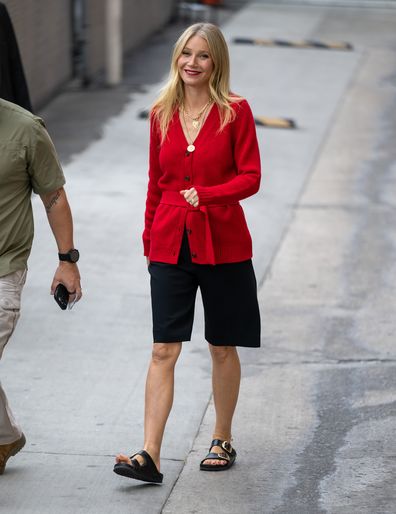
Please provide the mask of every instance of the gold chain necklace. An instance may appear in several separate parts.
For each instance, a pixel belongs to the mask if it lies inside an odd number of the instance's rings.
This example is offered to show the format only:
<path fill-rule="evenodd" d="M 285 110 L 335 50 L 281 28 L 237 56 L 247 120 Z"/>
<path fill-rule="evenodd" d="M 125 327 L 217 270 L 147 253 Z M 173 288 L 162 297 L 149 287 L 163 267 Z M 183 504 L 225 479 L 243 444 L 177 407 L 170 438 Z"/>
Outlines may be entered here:
<path fill-rule="evenodd" d="M 197 130 L 200 126 L 200 119 L 206 110 L 209 105 L 211 101 L 210 99 L 198 113 L 196 116 L 191 115 L 185 108 L 185 106 L 182 107 L 183 111 L 192 121 L 192 126 Z"/>
<path fill-rule="evenodd" d="M 198 130 L 196 135 L 194 139 L 192 138 L 188 129 L 187 123 L 186 121 L 185 114 L 187 114 L 183 106 L 182 111 L 182 116 L 187 135 L 188 140 L 186 141 L 188 142 L 187 151 L 191 153 L 195 151 L 195 145 L 193 144 L 198 135 L 200 130 Z M 204 113 L 203 119 L 204 121 L 206 116 L 206 112 L 211 102 L 209 101 L 205 106 L 203 111 L 200 114 L 200 118 Z M 200 126 L 196 127 L 194 125 L 194 120 L 193 123 L 193 127 L 196 128 L 200 129 L 201 127 Z"/>

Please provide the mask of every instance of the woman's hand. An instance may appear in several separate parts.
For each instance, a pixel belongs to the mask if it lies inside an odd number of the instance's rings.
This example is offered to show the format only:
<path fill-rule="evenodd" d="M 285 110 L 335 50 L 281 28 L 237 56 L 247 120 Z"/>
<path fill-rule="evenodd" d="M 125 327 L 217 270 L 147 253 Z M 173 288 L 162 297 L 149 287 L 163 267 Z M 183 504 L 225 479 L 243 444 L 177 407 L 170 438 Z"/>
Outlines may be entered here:
<path fill-rule="evenodd" d="M 195 188 L 193 186 L 193 188 L 186 190 L 181 190 L 180 192 L 184 197 L 187 202 L 194 207 L 197 207 L 199 204 L 199 199 L 198 194 Z"/>

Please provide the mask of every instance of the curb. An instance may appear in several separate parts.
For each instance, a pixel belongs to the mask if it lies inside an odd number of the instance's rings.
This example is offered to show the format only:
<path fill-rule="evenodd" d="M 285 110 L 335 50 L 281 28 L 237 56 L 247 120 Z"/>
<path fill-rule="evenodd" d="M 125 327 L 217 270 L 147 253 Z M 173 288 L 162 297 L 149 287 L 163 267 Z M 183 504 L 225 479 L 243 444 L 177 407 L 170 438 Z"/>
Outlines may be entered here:
<path fill-rule="evenodd" d="M 231 41 L 236 44 L 245 44 L 259 46 L 269 46 L 267 47 L 277 46 L 291 48 L 302 48 L 306 49 L 311 48 L 315 49 L 336 50 L 350 51 L 354 49 L 353 48 L 352 44 L 345 42 L 332 42 L 326 43 L 318 41 L 309 40 L 297 41 L 280 40 L 276 39 L 240 38 L 235 38 Z"/>
<path fill-rule="evenodd" d="M 275 128 L 296 129 L 297 125 L 295 121 L 291 119 L 285 118 L 273 118 L 261 116 L 257 116 L 254 118 L 256 126 L 259 126 Z"/>

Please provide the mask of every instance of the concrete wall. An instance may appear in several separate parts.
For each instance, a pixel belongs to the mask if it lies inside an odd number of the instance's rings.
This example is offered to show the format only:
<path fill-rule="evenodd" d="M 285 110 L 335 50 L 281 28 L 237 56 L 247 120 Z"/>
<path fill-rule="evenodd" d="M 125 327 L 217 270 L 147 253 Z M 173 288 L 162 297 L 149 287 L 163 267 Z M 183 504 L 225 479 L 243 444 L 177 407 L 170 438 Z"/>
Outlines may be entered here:
<path fill-rule="evenodd" d="M 88 76 L 92 77 L 96 73 L 103 68 L 104 64 L 105 50 L 105 6 L 106 0 L 86 0 L 86 18 L 87 22 L 86 33 L 86 42 L 87 70 Z M 124 4 L 129 2 L 129 0 L 124 0 Z"/>
<path fill-rule="evenodd" d="M 16 34 L 34 107 L 42 106 L 66 82 L 72 78 L 72 0 L 3 0 L 10 14 Z M 123 0 L 123 50 L 128 51 L 139 45 L 146 38 L 168 22 L 175 7 L 176 0 Z M 89 78 L 104 68 L 105 48 L 105 0 L 85 0 L 86 12 L 86 70 Z"/>
<path fill-rule="evenodd" d="M 124 52 L 131 50 L 143 42 L 145 38 L 166 24 L 170 18 L 177 2 L 174 0 L 123 0 L 123 35 L 122 39 Z M 87 42 L 88 70 L 89 74 L 94 74 L 103 68 L 104 64 L 105 46 L 105 10 L 106 0 L 87 0 L 86 4 L 87 8 Z"/>
<path fill-rule="evenodd" d="M 173 10 L 177 2 L 170 0 L 124 0 L 123 38 L 123 42 L 124 48 L 129 49 L 135 47 L 145 39 L 147 33 L 146 28 L 151 26 L 154 31 L 165 24 L 163 23 L 170 19 Z"/>
<path fill-rule="evenodd" d="M 11 17 L 18 42 L 31 97 L 34 106 L 42 104 L 44 100 L 50 97 L 71 75 L 71 49 L 70 0 L 3 0 Z"/>

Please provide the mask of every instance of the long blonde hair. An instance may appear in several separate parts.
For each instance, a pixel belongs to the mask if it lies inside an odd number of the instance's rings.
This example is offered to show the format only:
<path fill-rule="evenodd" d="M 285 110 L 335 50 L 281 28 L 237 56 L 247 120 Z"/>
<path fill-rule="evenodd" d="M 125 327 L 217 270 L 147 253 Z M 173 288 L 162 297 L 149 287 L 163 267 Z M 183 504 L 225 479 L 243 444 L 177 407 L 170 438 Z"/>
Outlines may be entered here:
<path fill-rule="evenodd" d="M 168 80 L 162 89 L 159 96 L 151 108 L 151 115 L 158 122 L 163 143 L 165 138 L 172 118 L 175 112 L 184 103 L 184 91 L 183 82 L 178 71 L 178 60 L 190 38 L 196 35 L 200 36 L 207 42 L 213 63 L 213 70 L 209 82 L 209 92 L 211 100 L 218 106 L 221 120 L 219 131 L 223 130 L 226 125 L 234 119 L 235 113 L 231 106 L 231 102 L 240 101 L 241 97 L 230 94 L 230 69 L 228 47 L 223 35 L 218 26 L 208 23 L 196 23 L 187 28 L 181 35 L 174 46 Z"/>

